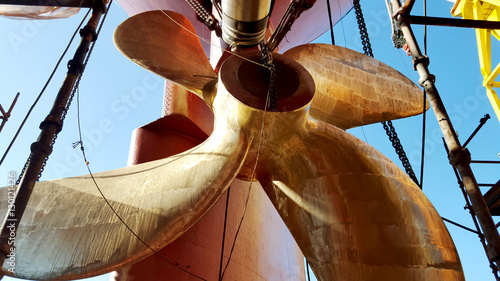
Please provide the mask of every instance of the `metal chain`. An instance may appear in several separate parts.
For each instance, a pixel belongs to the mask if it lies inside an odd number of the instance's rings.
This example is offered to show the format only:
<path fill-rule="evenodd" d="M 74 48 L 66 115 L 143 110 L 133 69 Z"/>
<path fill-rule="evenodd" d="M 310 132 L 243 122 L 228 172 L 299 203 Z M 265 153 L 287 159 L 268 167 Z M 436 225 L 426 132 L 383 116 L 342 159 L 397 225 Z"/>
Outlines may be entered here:
<path fill-rule="evenodd" d="M 359 0 L 353 0 L 353 5 L 355 10 L 356 16 L 357 21 L 360 32 L 364 53 L 366 55 L 368 55 L 373 58 L 374 57 L 371 46 L 367 30 Z"/>
<path fill-rule="evenodd" d="M 201 4 L 196 0 L 185 0 L 196 13 L 201 18 L 205 21 L 210 16 L 209 14 Z"/>
<path fill-rule="evenodd" d="M 261 61 L 264 65 L 268 67 L 269 71 L 268 70 L 269 86 L 269 97 L 267 107 L 272 110 L 276 110 L 277 108 L 277 92 L 275 82 L 276 74 L 276 70 L 274 62 L 272 57 L 272 53 L 270 53 L 268 48 L 266 44 L 262 43 L 260 45 L 262 53 L 262 57 Z"/>
<path fill-rule="evenodd" d="M 383 121 L 382 124 L 395 150 L 404 167 L 406 172 L 413 181 L 418 185 L 420 184 L 417 179 L 410 163 L 407 157 L 403 147 L 400 142 L 399 138 L 391 121 Z M 369 56 L 373 58 L 373 54 L 372 49 L 363 15 L 359 0 L 354 0 L 353 3 L 354 8 L 362 42 L 364 54 Z"/>
<path fill-rule="evenodd" d="M 391 121 L 386 121 L 388 122 L 382 122 L 384 128 L 397 154 L 402 163 L 403 167 L 404 167 L 406 172 L 413 181 L 418 185 L 419 185 L 419 183 L 413 170 L 411 164 L 410 164 L 403 147 L 401 144 L 397 134 L 394 127 L 393 126 Z"/>
<path fill-rule="evenodd" d="M 214 18 L 213 15 L 208 12 L 202 4 L 201 4 L 196 0 L 185 0 L 190 7 L 194 10 L 197 15 L 205 24 L 210 30 L 214 30 L 215 31 L 217 36 L 221 38 L 222 32 L 222 30 L 217 19 Z"/>
<path fill-rule="evenodd" d="M 80 74 L 77 78 L 75 85 L 73 88 L 72 92 L 64 109 L 61 118 L 61 122 L 64 121 L 76 91 L 79 85 L 80 80 L 82 75 Z M 16 184 L 20 184 L 20 182 L 25 172 L 29 162 L 31 161 L 32 154 L 31 152 L 16 182 Z M 48 160 L 49 156 L 47 156 L 42 164 L 40 171 L 38 175 L 37 181 L 39 180 L 43 172 Z M 50 147 L 52 150 L 59 133 L 56 133 L 53 138 Z M 84 69 L 86 64 L 88 60 L 88 56 L 84 65 Z M 89 55 L 92 50 L 93 44 L 89 51 Z"/>
<path fill-rule="evenodd" d="M 16 185 L 19 185 L 22 178 L 27 168 L 28 164 L 31 160 L 32 156 L 32 153 L 30 153 L 20 173 L 16 182 Z"/>

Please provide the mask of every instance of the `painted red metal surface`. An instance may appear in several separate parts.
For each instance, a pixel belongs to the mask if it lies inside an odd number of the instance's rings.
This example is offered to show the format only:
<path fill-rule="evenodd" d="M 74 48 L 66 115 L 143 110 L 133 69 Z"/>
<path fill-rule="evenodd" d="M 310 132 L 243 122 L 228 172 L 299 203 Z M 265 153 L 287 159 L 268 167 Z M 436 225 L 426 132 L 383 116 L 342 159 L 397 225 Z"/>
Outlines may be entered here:
<path fill-rule="evenodd" d="M 236 243 L 232 257 L 223 279 L 230 281 L 271 281 L 278 280 L 305 281 L 303 256 L 293 238 L 274 207 L 259 184 L 255 182 L 250 190 L 249 182 L 235 180 L 230 189 L 226 238 L 224 249 L 224 266 L 227 262 L 232 245 Z M 224 218 L 227 196 L 223 196 L 190 230 L 155 255 L 112 274 L 110 280 L 117 281 L 147 280 L 152 281 L 168 280 L 183 281 L 200 280 L 195 275 L 207 280 L 218 280 L 222 245 Z M 134 131 L 129 160 L 129 165 L 137 164 L 170 156 L 189 149 L 204 141 L 212 129 L 213 117 L 211 112 L 202 100 L 174 85 L 167 82 L 165 94 L 163 117 Z M 243 214 L 245 214 L 241 229 L 235 242 L 236 232 Z M 250 191 L 248 207 L 244 205 Z"/>

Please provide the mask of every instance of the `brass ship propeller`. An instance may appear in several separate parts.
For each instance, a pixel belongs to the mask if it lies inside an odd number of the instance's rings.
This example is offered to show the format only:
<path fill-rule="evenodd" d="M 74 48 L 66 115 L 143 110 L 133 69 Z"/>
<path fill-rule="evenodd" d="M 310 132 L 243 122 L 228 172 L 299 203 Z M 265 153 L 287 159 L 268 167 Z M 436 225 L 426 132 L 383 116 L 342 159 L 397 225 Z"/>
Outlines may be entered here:
<path fill-rule="evenodd" d="M 422 109 L 421 91 L 407 79 L 389 67 L 347 49 L 326 45 L 307 45 L 296 47 L 283 55 L 273 54 L 277 70 L 278 111 L 266 111 L 266 70 L 247 61 L 260 59 L 260 52 L 250 51 L 229 57 L 223 64 L 218 75 L 211 68 L 196 37 L 173 22 L 164 13 L 194 32 L 188 21 L 175 12 L 155 11 L 136 15 L 128 19 L 117 28 L 115 35 L 116 46 L 131 60 L 201 96 L 211 108 L 215 117 L 214 131 L 205 142 L 186 152 L 160 160 L 94 175 L 105 196 L 131 229 L 153 249 L 159 250 L 188 230 L 220 197 L 235 177 L 259 181 L 293 235 L 319 280 L 464 280 L 458 256 L 447 230 L 433 206 L 415 184 L 392 162 L 369 145 L 341 129 L 416 114 Z M 138 261 L 153 253 L 129 231 L 105 203 L 88 175 L 38 183 L 19 227 L 16 243 L 16 277 L 39 280 L 81 278 L 108 272 Z"/>

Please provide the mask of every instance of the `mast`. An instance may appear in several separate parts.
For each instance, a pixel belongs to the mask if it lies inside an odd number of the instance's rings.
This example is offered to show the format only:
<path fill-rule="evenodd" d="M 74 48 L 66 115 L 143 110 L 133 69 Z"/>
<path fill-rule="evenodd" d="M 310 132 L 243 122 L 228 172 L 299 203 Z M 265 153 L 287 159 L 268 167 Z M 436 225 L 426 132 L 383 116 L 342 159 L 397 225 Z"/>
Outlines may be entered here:
<path fill-rule="evenodd" d="M 395 13 L 393 16 L 396 20 L 404 35 L 414 62 L 414 67 L 420 76 L 419 83 L 425 90 L 430 103 L 433 109 L 447 145 L 449 149 L 449 160 L 451 165 L 458 171 L 470 201 L 488 244 L 487 256 L 491 262 L 494 262 L 499 270 L 500 248 L 500 237 L 482 194 L 479 189 L 478 184 L 472 171 L 470 166 L 471 160 L 469 151 L 465 147 L 461 145 L 434 82 L 434 76 L 429 72 L 428 67 L 429 59 L 425 56 L 423 56 L 413 33 L 407 16 L 410 11 L 414 1 L 412 0 L 407 0 L 403 7 L 399 0 L 390 0 L 391 4 Z"/>
<path fill-rule="evenodd" d="M 2 231 L 0 235 L 0 260 L 2 264 L 13 251 L 12 237 L 15 238 L 16 232 L 36 182 L 47 159 L 51 153 L 53 144 L 57 135 L 62 129 L 64 117 L 67 111 L 67 106 L 78 78 L 82 74 L 84 66 L 83 62 L 88 52 L 90 44 L 97 39 L 96 29 L 101 17 L 105 11 L 108 0 L 96 0 L 92 8 L 92 14 L 87 24 L 80 32 L 81 40 L 72 60 L 68 61 L 68 71 L 49 114 L 40 125 L 41 132 L 36 142 L 32 143 L 31 148 L 31 154 L 24 174 L 21 180 L 14 198 L 9 201 L 8 211 L 2 225 Z"/>

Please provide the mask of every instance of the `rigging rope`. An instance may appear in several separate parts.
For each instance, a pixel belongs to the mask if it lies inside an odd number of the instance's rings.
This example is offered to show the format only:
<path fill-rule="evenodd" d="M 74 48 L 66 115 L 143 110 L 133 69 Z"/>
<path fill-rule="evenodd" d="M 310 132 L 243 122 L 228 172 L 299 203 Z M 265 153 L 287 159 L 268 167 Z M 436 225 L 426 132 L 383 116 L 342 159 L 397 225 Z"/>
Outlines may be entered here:
<path fill-rule="evenodd" d="M 224 220 L 223 230 L 223 234 L 221 250 L 220 264 L 219 271 L 219 281 L 223 280 L 222 279 L 222 272 L 224 253 L 226 232 L 227 220 L 227 216 L 228 212 L 230 195 L 230 191 L 231 187 L 229 187 L 227 191 L 227 195 L 225 211 Z"/>
<path fill-rule="evenodd" d="M 400 142 L 399 138 L 391 121 L 390 120 L 382 122 L 383 127 L 391 142 L 406 172 L 413 181 L 419 186 L 420 185 L 410 164 L 403 147 Z M 356 16 L 362 42 L 364 54 L 369 56 L 373 58 L 374 57 L 366 26 L 363 15 L 359 0 L 353 0 L 353 5 L 355 10 Z"/>
<path fill-rule="evenodd" d="M 336 45 L 335 44 L 333 29 L 333 24 L 331 10 L 330 4 L 330 0 L 326 0 L 328 13 L 329 18 L 330 30 L 331 39 L 332 45 Z"/>
<path fill-rule="evenodd" d="M 422 123 L 423 121 L 422 130 L 422 140 L 421 159 L 420 184 L 420 189 L 423 189 L 424 170 L 425 148 L 426 126 L 426 113 L 427 101 L 425 89 L 423 91 L 423 117 Z M 424 25 L 424 55 L 427 56 L 427 25 Z M 424 17 L 427 16 L 427 11 L 426 0 L 423 1 L 424 9 Z"/>
<path fill-rule="evenodd" d="M 311 281 L 310 277 L 310 273 L 309 264 L 306 259 L 306 265 L 307 279 L 309 281 Z"/>
<path fill-rule="evenodd" d="M 263 111 L 261 128 L 258 145 L 256 159 L 254 165 L 252 174 L 249 185 L 243 213 L 238 226 L 228 259 L 222 274 L 219 281 L 222 281 L 223 279 L 232 257 L 237 239 L 246 213 L 250 197 L 253 181 L 254 183 L 255 176 L 260 154 L 264 143 L 264 129 L 267 110 L 267 106 L 266 106 Z M 275 83 L 271 74 L 270 78 L 270 86 L 269 86 L 266 98 L 266 105 L 269 105 L 271 97 L 274 86 L 271 83 Z M 272 62 L 272 56 L 271 54 L 268 56 L 270 60 L 272 65 L 275 65 Z M 267 46 L 263 47 L 267 49 Z"/>

